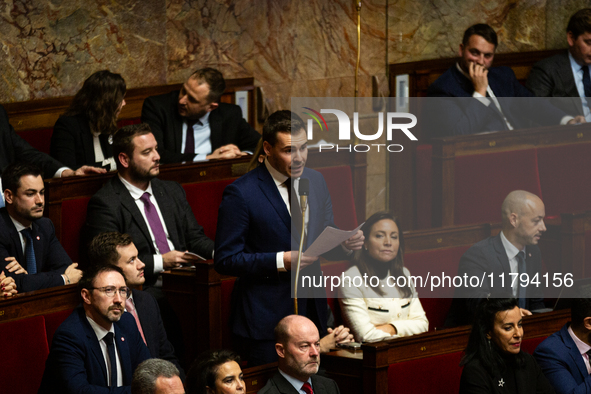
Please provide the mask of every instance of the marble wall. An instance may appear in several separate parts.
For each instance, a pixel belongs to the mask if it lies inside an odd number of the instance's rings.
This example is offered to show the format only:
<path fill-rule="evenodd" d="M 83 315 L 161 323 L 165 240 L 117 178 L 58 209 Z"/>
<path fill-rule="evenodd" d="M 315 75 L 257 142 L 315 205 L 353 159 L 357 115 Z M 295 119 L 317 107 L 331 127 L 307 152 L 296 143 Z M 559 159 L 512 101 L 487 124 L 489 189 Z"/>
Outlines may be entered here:
<path fill-rule="evenodd" d="M 51 97 L 73 95 L 86 77 L 97 70 L 108 69 L 122 74 L 131 88 L 181 82 L 196 68 L 206 66 L 218 67 L 228 78 L 252 76 L 263 91 L 266 104 L 270 111 L 290 106 L 290 97 L 326 96 L 353 96 L 357 46 L 356 3 L 350 0 L 9 0 L 0 0 L 0 102 L 14 102 Z M 361 10 L 361 56 L 359 82 L 360 96 L 372 96 L 371 76 L 377 76 L 379 93 L 387 95 L 386 64 L 454 56 L 464 29 L 473 23 L 487 22 L 497 30 L 500 40 L 499 53 L 565 47 L 564 28 L 570 15 L 579 8 L 591 6 L 591 1 L 521 0 L 363 0 Z M 368 183 L 386 177 L 386 155 L 373 155 L 369 158 Z M 385 190 L 371 190 L 367 213 L 385 208 Z"/>

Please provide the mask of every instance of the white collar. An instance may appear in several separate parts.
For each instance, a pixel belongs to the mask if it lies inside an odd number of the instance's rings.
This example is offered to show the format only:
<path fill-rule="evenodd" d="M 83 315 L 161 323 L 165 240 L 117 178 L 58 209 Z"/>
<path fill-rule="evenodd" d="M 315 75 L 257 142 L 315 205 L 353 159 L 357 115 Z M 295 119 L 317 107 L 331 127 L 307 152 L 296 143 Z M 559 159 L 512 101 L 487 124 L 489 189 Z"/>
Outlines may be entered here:
<path fill-rule="evenodd" d="M 295 388 L 298 393 L 299 393 L 302 387 L 305 382 L 299 380 L 291 376 L 286 374 L 285 372 L 280 369 L 278 369 L 278 370 L 283 377 Z M 307 382 L 312 386 L 311 378 L 308 378 Z"/>
<path fill-rule="evenodd" d="M 267 158 L 265 158 L 264 163 L 267 169 L 271 175 L 277 186 L 278 186 L 284 183 L 288 178 L 288 177 L 276 170 L 269 162 Z"/>
<path fill-rule="evenodd" d="M 115 334 L 114 326 L 111 322 L 111 326 L 110 330 L 106 330 L 92 319 L 90 316 L 86 315 L 86 317 L 99 341 L 103 339 L 108 332 Z"/>
<path fill-rule="evenodd" d="M 511 243 L 505 236 L 502 230 L 501 233 L 501 240 L 508 258 L 510 260 L 514 258 L 521 251 Z M 525 252 L 525 247 L 523 250 L 524 254 Z"/>
<path fill-rule="evenodd" d="M 124 185 L 131 195 L 134 200 L 139 200 L 144 193 L 147 192 L 151 195 L 153 195 L 152 189 L 151 186 L 151 180 L 148 184 L 148 186 L 145 191 L 133 185 L 125 179 L 119 174 L 118 175 L 119 179 L 121 180 Z"/>

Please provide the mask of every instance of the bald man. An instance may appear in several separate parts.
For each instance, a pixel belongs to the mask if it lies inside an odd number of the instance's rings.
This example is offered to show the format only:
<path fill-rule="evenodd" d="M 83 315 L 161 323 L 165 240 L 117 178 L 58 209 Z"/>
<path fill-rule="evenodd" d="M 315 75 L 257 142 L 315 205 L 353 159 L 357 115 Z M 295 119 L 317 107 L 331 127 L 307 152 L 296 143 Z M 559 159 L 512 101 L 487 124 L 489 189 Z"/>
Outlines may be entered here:
<path fill-rule="evenodd" d="M 275 329 L 275 347 L 278 357 L 278 371 L 257 394 L 304 393 L 339 394 L 339 388 L 333 380 L 315 375 L 318 371 L 320 362 L 320 341 L 319 332 L 315 324 L 309 319 L 300 315 L 290 315 L 280 320 Z"/>
<path fill-rule="evenodd" d="M 513 280 L 515 274 L 527 273 L 531 281 L 538 273 L 538 280 L 542 281 L 541 274 L 541 253 L 537 245 L 541 236 L 547 230 L 544 223 L 545 211 L 544 204 L 540 198 L 529 192 L 519 190 L 509 193 L 502 205 L 502 231 L 497 235 L 474 244 L 461 258 L 457 276 L 475 276 L 484 281 L 480 287 L 458 287 L 445 323 L 446 328 L 472 323 L 474 313 L 481 300 L 488 297 L 518 297 L 522 315 L 530 315 L 532 310 L 544 308 L 542 286 L 520 287 L 520 280 Z M 504 287 L 501 280 L 500 276 L 504 276 Z M 492 272 L 492 286 L 489 276 Z"/>

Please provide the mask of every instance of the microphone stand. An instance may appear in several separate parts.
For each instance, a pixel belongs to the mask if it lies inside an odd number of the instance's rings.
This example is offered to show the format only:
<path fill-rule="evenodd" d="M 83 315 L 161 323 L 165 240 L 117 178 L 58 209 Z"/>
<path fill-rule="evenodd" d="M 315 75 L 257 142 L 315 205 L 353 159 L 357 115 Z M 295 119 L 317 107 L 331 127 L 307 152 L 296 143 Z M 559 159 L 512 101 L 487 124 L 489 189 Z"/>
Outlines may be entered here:
<path fill-rule="evenodd" d="M 305 230 L 305 214 L 307 207 L 307 191 L 305 195 L 301 193 L 301 187 L 300 190 L 300 203 L 302 215 L 302 228 L 300 236 L 300 242 L 299 246 L 297 262 L 296 267 L 295 286 L 294 291 L 294 309 L 295 315 L 298 315 L 298 301 L 297 297 L 298 289 L 298 283 L 301 261 L 304 240 Z"/>

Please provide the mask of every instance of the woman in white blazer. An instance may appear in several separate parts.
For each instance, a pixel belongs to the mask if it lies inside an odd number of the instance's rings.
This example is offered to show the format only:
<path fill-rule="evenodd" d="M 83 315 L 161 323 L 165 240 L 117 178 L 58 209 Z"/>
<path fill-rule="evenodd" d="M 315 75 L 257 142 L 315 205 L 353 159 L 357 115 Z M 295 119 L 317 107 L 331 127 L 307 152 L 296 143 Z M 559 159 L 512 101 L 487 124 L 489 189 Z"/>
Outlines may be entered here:
<path fill-rule="evenodd" d="M 380 212 L 371 216 L 362 227 L 365 238 L 364 246 L 361 251 L 356 251 L 352 261 L 352 266 L 344 273 L 344 280 L 341 285 L 339 302 L 345 322 L 358 342 L 370 342 L 422 333 L 428 331 L 428 321 L 413 284 L 409 280 L 410 274 L 408 269 L 404 267 L 403 259 L 404 245 L 403 235 L 396 218 L 388 212 Z"/>

